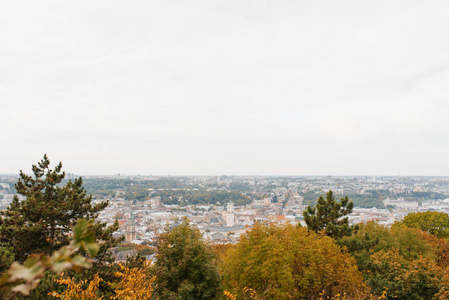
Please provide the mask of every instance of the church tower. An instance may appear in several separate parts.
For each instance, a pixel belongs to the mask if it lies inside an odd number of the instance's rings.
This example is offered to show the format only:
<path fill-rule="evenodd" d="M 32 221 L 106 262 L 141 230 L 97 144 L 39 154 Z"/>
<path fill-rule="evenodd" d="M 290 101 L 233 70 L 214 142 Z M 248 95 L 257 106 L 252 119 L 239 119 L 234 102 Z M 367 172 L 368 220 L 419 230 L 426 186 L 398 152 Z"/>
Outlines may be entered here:
<path fill-rule="evenodd" d="M 231 201 L 227 203 L 227 210 L 226 221 L 226 225 L 227 227 L 231 227 L 234 226 L 235 219 L 234 210 L 234 203 Z"/>
<path fill-rule="evenodd" d="M 126 233 L 126 242 L 131 242 L 131 241 L 136 239 L 135 220 L 133 216 L 133 213 L 131 212 L 130 218 L 127 220 L 125 229 Z"/>

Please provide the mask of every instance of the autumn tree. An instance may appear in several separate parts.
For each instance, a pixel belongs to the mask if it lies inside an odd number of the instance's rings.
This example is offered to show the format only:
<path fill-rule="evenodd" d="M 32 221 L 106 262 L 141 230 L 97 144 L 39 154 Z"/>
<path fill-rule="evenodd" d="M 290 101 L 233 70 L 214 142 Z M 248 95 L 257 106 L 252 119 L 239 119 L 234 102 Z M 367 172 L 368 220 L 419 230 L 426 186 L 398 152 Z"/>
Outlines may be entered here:
<path fill-rule="evenodd" d="M 131 268 L 120 264 L 118 270 L 114 272 L 114 276 L 119 279 L 112 284 L 115 294 L 108 299 L 132 300 L 138 300 L 151 299 L 153 292 L 155 276 L 151 274 L 150 266 L 150 262 L 147 261 L 140 267 Z M 76 281 L 74 278 L 70 277 L 56 279 L 56 282 L 61 285 L 65 286 L 64 291 L 60 292 L 54 291 L 49 293 L 49 295 L 58 299 L 73 300 L 82 300 L 107 299 L 101 295 L 99 288 L 100 283 L 103 282 L 98 273 L 96 273 L 91 281 L 83 280 Z"/>
<path fill-rule="evenodd" d="M 198 229 L 190 224 L 188 220 L 184 219 L 182 223 L 172 229 L 167 225 L 165 231 L 159 238 L 157 244 L 157 259 L 155 263 L 156 286 L 155 291 L 160 299 L 213 299 L 219 291 L 220 279 L 216 266 L 216 260 L 212 251 L 203 239 Z"/>
<path fill-rule="evenodd" d="M 448 239 L 443 238 L 439 238 L 436 236 L 427 232 L 422 232 L 423 237 L 432 248 L 434 250 L 436 258 L 436 261 L 438 265 L 444 268 L 448 268 L 449 266 L 449 243 Z"/>
<path fill-rule="evenodd" d="M 449 238 L 449 214 L 442 212 L 432 212 L 428 211 L 426 212 L 421 212 L 411 213 L 404 217 L 401 223 L 411 228 L 416 228 L 430 233 L 435 235 L 440 238 Z"/>
<path fill-rule="evenodd" d="M 351 213 L 353 208 L 353 202 L 349 200 L 347 196 L 340 199 L 340 202 L 335 201 L 335 198 L 331 189 L 326 195 L 326 199 L 322 196 L 319 197 L 316 207 L 308 206 L 306 210 L 303 214 L 304 216 L 304 221 L 306 222 L 308 229 L 317 232 L 324 230 L 325 234 L 333 238 L 342 238 L 340 237 L 351 235 L 355 227 L 349 226 L 348 217 L 344 217 Z"/>
<path fill-rule="evenodd" d="M 449 246 L 446 241 L 435 236 L 414 228 L 409 228 L 399 222 L 390 228 L 380 225 L 374 222 L 361 225 L 358 231 L 351 236 L 340 239 L 338 243 L 356 258 L 357 264 L 373 294 L 380 296 L 387 289 L 388 297 L 399 299 L 430 299 L 445 288 L 446 281 L 443 280 L 448 261 L 447 251 Z"/>
<path fill-rule="evenodd" d="M 388 293 L 387 295 L 391 298 L 402 300 L 414 300 L 435 299 L 434 296 L 438 293 L 441 288 L 440 284 L 441 282 L 440 278 L 442 274 L 442 270 L 433 259 L 421 256 L 415 259 L 406 260 L 400 253 L 398 249 L 393 248 L 389 250 L 377 252 L 371 255 L 372 265 L 370 272 L 370 279 L 367 281 L 372 285 L 374 282 L 378 286 L 373 286 L 373 290 L 379 293 L 381 289 L 387 288 Z"/>
<path fill-rule="evenodd" d="M 222 272 L 222 283 L 226 291 L 238 299 L 246 299 L 249 290 L 262 299 L 317 299 L 321 296 L 328 297 L 346 293 L 346 299 L 362 299 L 368 292 L 361 274 L 358 270 L 354 258 L 342 252 L 339 246 L 335 244 L 331 238 L 317 234 L 304 228 L 289 224 L 283 225 L 271 225 L 255 224 L 247 233 L 241 236 L 239 242 L 228 250 L 220 265 Z"/>
<path fill-rule="evenodd" d="M 59 293 L 55 291 L 49 293 L 48 295 L 53 297 L 57 299 L 74 300 L 100 300 L 104 298 L 99 295 L 98 287 L 102 279 L 96 273 L 93 280 L 81 280 L 77 282 L 71 278 L 59 278 L 55 280 L 58 284 L 66 286 L 66 288 L 63 292 Z M 88 287 L 84 288 L 85 284 Z"/>
<path fill-rule="evenodd" d="M 114 286 L 115 290 L 115 296 L 111 299 L 130 300 L 150 299 L 153 295 L 154 291 L 154 281 L 156 280 L 156 276 L 154 276 L 150 267 L 151 262 L 147 261 L 140 267 L 130 268 L 120 264 L 120 270 L 114 274 L 121 280 Z"/>

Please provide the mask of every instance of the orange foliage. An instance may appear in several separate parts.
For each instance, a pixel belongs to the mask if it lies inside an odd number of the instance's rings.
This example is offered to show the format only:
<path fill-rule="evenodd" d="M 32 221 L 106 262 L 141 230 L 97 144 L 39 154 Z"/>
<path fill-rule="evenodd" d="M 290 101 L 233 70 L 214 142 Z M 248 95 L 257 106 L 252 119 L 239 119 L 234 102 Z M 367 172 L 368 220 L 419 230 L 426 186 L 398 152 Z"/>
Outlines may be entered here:
<path fill-rule="evenodd" d="M 422 232 L 422 234 L 425 240 L 431 245 L 435 252 L 436 256 L 436 260 L 439 266 L 444 267 L 449 267 L 449 244 L 448 240 L 443 238 L 439 238 L 436 236 L 432 234 L 426 232 Z"/>

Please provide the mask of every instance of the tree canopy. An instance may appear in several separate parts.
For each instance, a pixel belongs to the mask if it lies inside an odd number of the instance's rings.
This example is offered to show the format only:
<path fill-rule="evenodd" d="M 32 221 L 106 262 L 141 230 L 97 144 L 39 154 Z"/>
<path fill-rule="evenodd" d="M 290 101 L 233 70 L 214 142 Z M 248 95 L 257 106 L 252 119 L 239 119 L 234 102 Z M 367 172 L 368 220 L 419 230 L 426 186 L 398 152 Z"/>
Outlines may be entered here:
<path fill-rule="evenodd" d="M 340 239 L 338 243 L 343 246 L 356 258 L 359 269 L 363 274 L 366 283 L 371 289 L 372 293 L 379 296 L 386 290 L 388 296 L 397 299 L 432 299 L 448 290 L 446 271 L 449 261 L 448 253 L 449 243 L 444 239 L 439 239 L 435 236 L 414 228 L 409 228 L 400 223 L 390 228 L 378 224 L 373 222 L 361 225 L 357 232 L 351 236 Z"/>
<path fill-rule="evenodd" d="M 416 228 L 430 233 L 435 235 L 440 238 L 449 238 L 449 214 L 442 212 L 434 212 L 428 211 L 426 212 L 421 212 L 411 213 L 404 217 L 401 223 L 411 228 Z"/>
<path fill-rule="evenodd" d="M 358 270 L 354 258 L 348 254 L 342 253 L 340 249 L 331 238 L 319 235 L 306 229 L 289 224 L 283 225 L 269 225 L 257 224 L 241 237 L 239 242 L 228 250 L 221 264 L 224 288 L 238 299 L 243 299 L 248 296 L 248 291 L 252 291 L 262 299 L 317 299 L 321 296 L 326 297 L 346 293 L 347 299 L 362 299 L 368 291 Z"/>
<path fill-rule="evenodd" d="M 216 266 L 216 259 L 214 253 L 203 239 L 198 229 L 190 224 L 188 220 L 184 219 L 182 223 L 172 229 L 167 225 L 165 232 L 159 238 L 157 244 L 157 251 L 158 255 L 155 263 L 156 287 L 156 292 L 160 299 L 213 299 L 219 291 L 220 279 Z"/>

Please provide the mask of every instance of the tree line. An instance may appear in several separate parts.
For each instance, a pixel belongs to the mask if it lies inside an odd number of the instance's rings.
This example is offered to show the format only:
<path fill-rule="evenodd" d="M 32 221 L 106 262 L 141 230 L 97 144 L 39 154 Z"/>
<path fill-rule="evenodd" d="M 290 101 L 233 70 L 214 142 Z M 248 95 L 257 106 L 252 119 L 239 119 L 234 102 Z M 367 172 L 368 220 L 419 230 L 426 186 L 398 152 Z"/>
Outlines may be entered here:
<path fill-rule="evenodd" d="M 107 226 L 94 220 L 108 202 L 92 205 L 92 197 L 85 192 L 81 178 L 59 185 L 64 177 L 61 163 L 51 170 L 49 159 L 45 156 L 38 164 L 32 167 L 34 175 L 29 176 L 21 172 L 15 189 L 26 198 L 22 202 L 16 197 L 6 211 L 0 213 L 0 298 L 31 299 L 403 299 L 449 299 L 449 217 L 446 213 L 430 212 L 410 214 L 389 228 L 372 222 L 355 226 L 350 224 L 347 217 L 354 205 L 347 196 L 336 200 L 332 191 L 318 198 L 316 205 L 308 207 L 304 213 L 305 227 L 291 224 L 257 223 L 246 231 L 235 244 L 212 245 L 204 240 L 198 228 L 185 219 L 176 227 L 167 226 L 156 245 L 156 260 L 150 263 L 138 256 L 122 264 L 115 264 L 110 249 L 121 245 L 122 239 L 112 239 L 112 233 L 117 230 L 118 225 Z"/>

